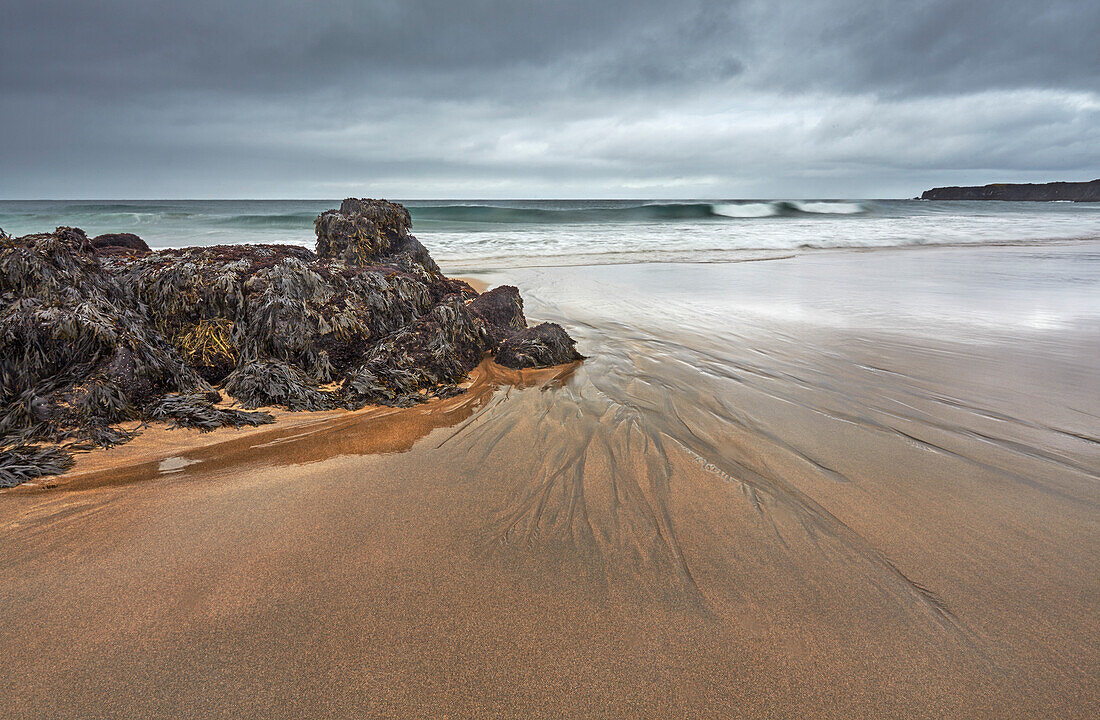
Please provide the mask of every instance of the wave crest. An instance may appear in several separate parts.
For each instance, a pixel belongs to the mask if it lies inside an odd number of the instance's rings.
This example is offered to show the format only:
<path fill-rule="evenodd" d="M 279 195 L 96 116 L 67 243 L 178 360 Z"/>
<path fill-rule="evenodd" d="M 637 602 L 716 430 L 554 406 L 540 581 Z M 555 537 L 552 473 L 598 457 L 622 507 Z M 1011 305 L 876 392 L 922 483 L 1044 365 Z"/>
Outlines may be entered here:
<path fill-rule="evenodd" d="M 811 214 L 858 214 L 867 212 L 867 207 L 861 203 L 851 202 L 811 202 L 797 201 L 790 203 L 800 212 Z"/>
<path fill-rule="evenodd" d="M 725 217 L 742 218 L 772 217 L 781 214 L 777 203 L 744 203 L 714 204 L 713 209 L 714 214 Z"/>
<path fill-rule="evenodd" d="M 727 218 L 746 219 L 806 215 L 861 214 L 869 211 L 868 205 L 856 202 L 820 201 L 758 201 L 720 203 L 694 202 L 647 203 L 636 205 L 557 208 L 504 207 L 495 205 L 461 204 L 409 206 L 415 221 L 533 224 L 558 223 L 568 224 L 692 220 L 712 218 Z"/>

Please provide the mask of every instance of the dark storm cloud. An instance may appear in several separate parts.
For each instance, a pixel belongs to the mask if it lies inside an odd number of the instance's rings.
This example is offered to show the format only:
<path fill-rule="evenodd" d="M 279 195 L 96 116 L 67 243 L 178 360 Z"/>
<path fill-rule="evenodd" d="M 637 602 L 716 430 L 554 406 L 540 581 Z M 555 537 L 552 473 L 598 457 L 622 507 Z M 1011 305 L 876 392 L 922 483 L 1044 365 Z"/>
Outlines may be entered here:
<path fill-rule="evenodd" d="M 760 18 L 766 37 L 780 38 L 779 53 L 768 60 L 770 77 L 794 88 L 823 83 L 849 90 L 875 90 L 907 94 L 955 92 L 991 88 L 1053 87 L 1097 90 L 1100 86 L 1100 4 L 1089 0 L 1022 2 L 1018 0 L 927 0 L 912 2 L 872 2 L 850 0 L 820 3 L 809 2 L 789 13 L 764 12 Z"/>
<path fill-rule="evenodd" d="M 5 70 L 1 87 L 6 90 L 90 90 L 128 86 L 138 90 L 156 90 L 170 85 L 174 88 L 269 92 L 340 83 L 384 83 L 390 74 L 403 81 L 421 75 L 451 76 L 462 72 L 475 86 L 479 75 L 542 67 L 622 46 L 630 54 L 642 44 L 656 43 L 662 51 L 681 50 L 663 36 L 684 29 L 683 39 L 691 43 L 712 32 L 699 23 L 720 20 L 725 13 L 689 1 L 674 12 L 663 2 L 643 0 L 624 7 L 576 0 L 530 3 L 500 0 L 465 3 L 442 0 L 401 0 L 394 2 L 211 2 L 204 0 L 182 3 L 120 2 L 64 2 L 38 0 L 18 3 L 5 19 L 0 54 Z"/>
<path fill-rule="evenodd" d="M 340 195 L 364 186 L 404 195 L 878 194 L 915 192 L 927 177 L 955 180 L 969 172 L 1018 176 L 1095 172 L 1100 162 L 1100 4 L 1093 2 L 764 2 L 760 0 L 614 3 L 577 0 L 551 2 L 410 0 L 387 2 L 191 2 L 14 0 L 0 16 L 0 196 L 235 195 Z"/>

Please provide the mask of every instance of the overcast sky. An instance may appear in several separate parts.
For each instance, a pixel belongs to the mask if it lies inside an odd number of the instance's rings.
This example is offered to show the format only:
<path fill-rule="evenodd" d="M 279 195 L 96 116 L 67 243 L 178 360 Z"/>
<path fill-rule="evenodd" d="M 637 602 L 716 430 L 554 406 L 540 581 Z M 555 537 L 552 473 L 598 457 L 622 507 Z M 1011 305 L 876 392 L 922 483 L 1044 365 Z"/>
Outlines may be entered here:
<path fill-rule="evenodd" d="M 1100 178 L 1100 2 L 1089 0 L 728 1 L 480 0 L 232 0 L 6 0 L 0 18 L 0 198 L 336 198 L 357 194 L 400 198 L 477 197 L 907 197 L 931 185 Z"/>

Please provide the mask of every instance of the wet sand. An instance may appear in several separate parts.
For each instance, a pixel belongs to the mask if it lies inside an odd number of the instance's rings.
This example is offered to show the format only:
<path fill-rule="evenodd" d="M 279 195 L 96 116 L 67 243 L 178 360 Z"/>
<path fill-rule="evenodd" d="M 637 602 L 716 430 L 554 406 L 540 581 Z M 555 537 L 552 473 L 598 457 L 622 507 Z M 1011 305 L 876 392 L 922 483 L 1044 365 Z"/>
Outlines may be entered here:
<path fill-rule="evenodd" d="M 160 430 L 112 452 L 89 457 L 55 488 L 20 488 L 0 493 L 0 691 L 5 717 L 332 717 L 1096 717 L 1100 712 L 1100 306 L 1100 245 L 1081 243 L 1047 247 L 812 253 L 770 262 L 513 269 L 473 274 L 490 285 L 508 282 L 523 287 L 529 317 L 566 323 L 590 359 L 575 367 L 517 374 L 485 362 L 462 396 L 414 408 L 293 417 L 277 426 L 211 436 Z"/>

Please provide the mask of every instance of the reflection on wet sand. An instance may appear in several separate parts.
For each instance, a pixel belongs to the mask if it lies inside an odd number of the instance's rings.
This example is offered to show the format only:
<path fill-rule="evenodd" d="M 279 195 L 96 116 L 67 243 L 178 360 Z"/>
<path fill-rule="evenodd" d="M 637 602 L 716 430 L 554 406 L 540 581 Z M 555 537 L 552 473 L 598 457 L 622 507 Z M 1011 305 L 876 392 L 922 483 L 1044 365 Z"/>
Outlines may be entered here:
<path fill-rule="evenodd" d="M 578 366 L 522 376 L 485 363 L 465 395 L 407 410 L 337 415 L 305 426 L 267 430 L 189 452 L 172 451 L 120 473 L 90 473 L 60 489 L 0 494 L 0 644 L 13 650 L 0 661 L 17 717 L 141 716 L 662 717 L 1093 717 L 1097 710 L 1100 459 L 1094 325 L 975 339 L 893 332 L 861 324 L 824 328 L 730 314 L 731 295 L 698 294 L 706 286 L 758 282 L 777 268 L 684 268 L 526 271 L 531 316 L 568 323 L 591 359 Z M 846 256 L 833 269 L 866 268 Z"/>
<path fill-rule="evenodd" d="M 459 424 L 481 409 L 492 397 L 494 391 L 503 386 L 523 388 L 536 385 L 549 387 L 567 377 L 575 368 L 575 364 L 547 369 L 510 370 L 487 360 L 472 372 L 465 392 L 452 398 L 434 401 L 405 410 L 381 407 L 352 412 L 280 413 L 287 422 L 243 432 L 232 429 L 215 431 L 217 442 L 203 442 L 207 437 L 197 431 L 167 432 L 167 436 L 182 435 L 186 436 L 172 451 L 158 450 L 166 432 L 162 427 L 148 431 L 152 438 L 141 438 L 112 458 L 96 457 L 98 468 L 87 469 L 81 464 L 67 475 L 39 486 L 30 484 L 16 488 L 16 493 L 62 490 L 73 491 L 145 481 L 167 474 L 185 473 L 200 475 L 224 471 L 245 472 L 254 468 L 312 463 L 344 455 L 363 455 L 407 452 L 420 439 L 435 429 Z"/>

